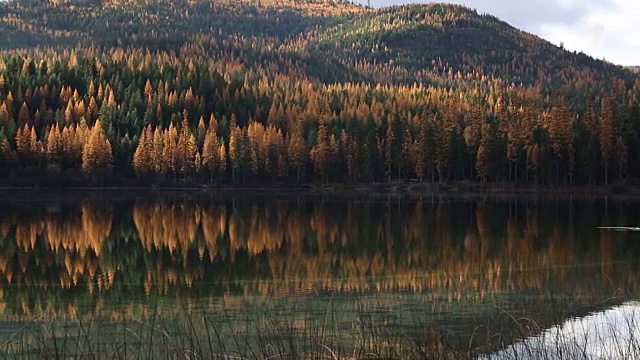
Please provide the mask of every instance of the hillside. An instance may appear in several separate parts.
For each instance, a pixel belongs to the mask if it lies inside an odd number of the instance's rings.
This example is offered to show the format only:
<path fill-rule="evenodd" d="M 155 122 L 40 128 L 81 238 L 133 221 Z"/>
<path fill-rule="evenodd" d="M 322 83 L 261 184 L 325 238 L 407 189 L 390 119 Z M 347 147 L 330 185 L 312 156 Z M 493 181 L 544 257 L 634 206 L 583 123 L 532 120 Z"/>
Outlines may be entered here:
<path fill-rule="evenodd" d="M 210 2 L 202 0 L 83 0 L 67 1 L 32 0 L 0 3 L 0 145 L 0 180 L 12 184 L 41 182 L 43 172 L 51 184 L 217 182 L 242 183 L 368 181 L 419 179 L 442 180 L 516 181 L 527 183 L 602 183 L 640 177 L 640 109 L 638 105 L 640 82 L 633 71 L 556 47 L 540 38 L 518 30 L 490 15 L 480 15 L 465 7 L 443 4 L 397 6 L 376 10 L 338 1 L 306 0 L 259 0 Z"/>
<path fill-rule="evenodd" d="M 17 2 L 7 6 L 2 24 L 6 30 L 3 45 L 12 48 L 50 43 L 68 45 L 76 43 L 112 46 L 133 44 L 150 48 L 167 46 L 165 39 L 170 39 L 176 47 L 198 35 L 213 34 L 218 38 L 244 37 L 233 41 L 254 41 L 258 37 L 288 56 L 314 55 L 307 67 L 318 66 L 339 71 L 357 68 L 353 61 L 363 61 L 375 69 L 370 71 L 358 71 L 351 75 L 328 77 L 326 81 L 346 81 L 363 80 L 373 83 L 451 82 L 446 79 L 449 72 L 493 76 L 509 83 L 533 85 L 542 83 L 557 86 L 576 81 L 602 81 L 617 78 L 630 79 L 631 75 L 627 69 L 564 50 L 542 39 L 514 28 L 491 15 L 481 15 L 465 7 L 443 4 L 397 6 L 375 10 L 344 2 L 314 0 L 248 1 L 244 2 L 226 1 L 219 2 L 150 0 L 140 1 L 102 1 L 84 0 L 51 2 L 38 0 Z"/>
<path fill-rule="evenodd" d="M 449 71 L 454 73 L 469 74 L 479 71 L 485 75 L 496 77 L 512 83 L 558 85 L 579 81 L 604 81 L 613 78 L 629 78 L 629 73 L 621 67 L 596 60 L 586 55 L 569 52 L 533 35 L 521 31 L 490 15 L 481 15 L 465 7 L 442 4 L 397 6 L 360 14 L 354 20 L 330 27 L 310 43 L 309 51 L 328 49 L 338 52 L 337 58 L 345 59 L 364 58 L 367 62 L 392 63 L 409 73 L 408 77 L 427 82 Z M 338 44 L 337 49 L 332 44 Z"/>

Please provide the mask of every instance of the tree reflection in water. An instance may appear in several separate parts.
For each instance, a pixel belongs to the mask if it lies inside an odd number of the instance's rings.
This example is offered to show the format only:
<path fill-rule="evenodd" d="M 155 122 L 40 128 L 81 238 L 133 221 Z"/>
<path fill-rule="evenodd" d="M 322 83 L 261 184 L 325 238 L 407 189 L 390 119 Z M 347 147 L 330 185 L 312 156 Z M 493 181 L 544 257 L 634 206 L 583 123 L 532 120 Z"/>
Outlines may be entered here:
<path fill-rule="evenodd" d="M 248 299 L 303 299 L 326 295 L 354 302 L 372 294 L 387 295 L 388 304 L 377 304 L 390 311 L 412 309 L 411 319 L 451 327 L 460 332 L 472 332 L 479 319 L 470 314 L 496 315 L 497 310 L 534 317 L 541 324 L 554 324 L 578 307 L 595 304 L 613 295 L 636 295 L 640 286 L 636 260 L 640 251 L 639 234 L 601 231 L 596 226 L 639 224 L 639 204 L 629 201 L 571 200 L 528 198 L 488 198 L 466 199 L 444 197 L 380 199 L 372 198 L 307 197 L 286 198 L 238 196 L 225 199 L 91 202 L 43 204 L 24 206 L 8 204 L 0 211 L 0 310 L 4 319 L 29 318 L 56 319 L 70 313 L 107 319 L 142 317 L 149 313 L 149 302 L 161 303 L 158 309 L 170 315 L 184 308 L 242 308 Z"/>

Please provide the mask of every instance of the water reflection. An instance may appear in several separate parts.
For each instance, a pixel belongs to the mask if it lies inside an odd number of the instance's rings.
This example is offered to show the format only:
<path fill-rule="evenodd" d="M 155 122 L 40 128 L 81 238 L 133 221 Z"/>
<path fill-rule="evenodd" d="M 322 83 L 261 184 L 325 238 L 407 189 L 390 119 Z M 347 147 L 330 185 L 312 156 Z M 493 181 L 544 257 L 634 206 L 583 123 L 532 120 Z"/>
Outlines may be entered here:
<path fill-rule="evenodd" d="M 403 198 L 393 199 L 318 197 L 263 197 L 239 196 L 228 198 L 89 201 L 59 201 L 22 205 L 8 202 L 0 207 L 0 314 L 4 319 L 29 318 L 57 318 L 70 313 L 112 319 L 146 316 L 152 303 L 165 313 L 204 307 L 241 310 L 249 299 L 297 299 L 303 302 L 314 296 L 343 297 L 345 309 L 353 308 L 353 302 L 371 298 L 387 299 L 368 308 L 389 312 L 404 310 L 394 326 L 409 326 L 398 322 L 419 318 L 427 307 L 432 313 L 420 321 L 471 333 L 477 325 L 476 313 L 492 316 L 503 311 L 535 317 L 542 326 L 555 323 L 568 314 L 561 313 L 617 295 L 634 296 L 640 288 L 637 260 L 640 253 L 640 234 L 602 231 L 595 227 L 640 224 L 640 204 L 632 202 L 514 198 L 505 199 Z"/>
<path fill-rule="evenodd" d="M 567 359 L 606 359 L 610 360 L 640 358 L 640 302 L 629 302 L 619 306 L 580 318 L 571 318 L 561 325 L 552 327 L 541 334 L 518 342 L 494 354 L 484 357 L 484 359 L 536 359 L 562 360 Z"/>

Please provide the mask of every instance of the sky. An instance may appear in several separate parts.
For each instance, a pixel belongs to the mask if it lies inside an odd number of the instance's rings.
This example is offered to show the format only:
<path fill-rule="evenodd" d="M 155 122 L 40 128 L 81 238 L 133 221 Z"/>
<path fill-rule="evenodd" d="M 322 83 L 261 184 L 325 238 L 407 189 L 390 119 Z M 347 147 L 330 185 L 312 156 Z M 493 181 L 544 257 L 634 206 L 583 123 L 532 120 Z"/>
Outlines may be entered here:
<path fill-rule="evenodd" d="M 580 51 L 599 59 L 605 59 L 615 64 L 640 66 L 640 0 L 442 0 L 441 2 L 450 2 L 465 5 L 482 13 L 492 14 L 518 28 L 537 35 L 557 45 L 564 44 L 565 49 Z M 417 2 L 425 3 L 429 0 L 371 0 L 371 6 L 378 7 Z M 360 0 L 360 4 L 367 2 Z"/>

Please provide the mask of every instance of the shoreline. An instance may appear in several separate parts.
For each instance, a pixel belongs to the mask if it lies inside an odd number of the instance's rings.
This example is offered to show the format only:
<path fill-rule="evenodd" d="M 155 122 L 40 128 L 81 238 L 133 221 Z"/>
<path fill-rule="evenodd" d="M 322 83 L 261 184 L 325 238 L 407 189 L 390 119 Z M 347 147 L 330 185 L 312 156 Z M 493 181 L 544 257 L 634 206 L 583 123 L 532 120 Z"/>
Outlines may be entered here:
<path fill-rule="evenodd" d="M 311 196 L 421 198 L 427 197 L 475 198 L 480 197 L 501 198 L 522 197 L 545 198 L 551 197 L 572 198 L 603 198 L 640 200 L 640 187 L 625 185 L 597 185 L 587 186 L 579 185 L 567 186 L 499 184 L 464 183 L 422 183 L 405 182 L 401 183 L 319 184 L 273 184 L 268 186 L 227 184 L 215 185 L 196 185 L 192 184 L 163 186 L 85 186 L 81 187 L 71 186 L 67 187 L 53 186 L 0 186 L 0 200 L 34 200 L 34 198 L 71 197 L 79 195 L 90 197 L 109 194 L 121 199 L 132 198 L 198 194 L 227 197 L 242 196 Z"/>

